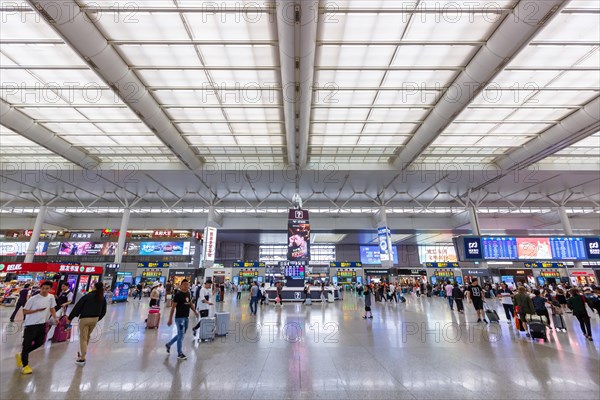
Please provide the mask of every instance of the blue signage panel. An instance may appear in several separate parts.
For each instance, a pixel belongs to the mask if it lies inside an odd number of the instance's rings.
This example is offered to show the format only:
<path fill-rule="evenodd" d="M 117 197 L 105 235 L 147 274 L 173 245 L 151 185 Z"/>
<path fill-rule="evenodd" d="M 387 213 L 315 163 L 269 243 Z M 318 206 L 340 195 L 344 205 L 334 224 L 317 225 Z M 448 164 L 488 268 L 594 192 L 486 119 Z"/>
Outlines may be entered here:
<path fill-rule="evenodd" d="M 585 245 L 586 255 L 589 260 L 600 260 L 600 238 L 585 238 Z"/>
<path fill-rule="evenodd" d="M 553 260 L 582 260 L 586 259 L 585 248 L 585 243 L 582 237 L 550 237 L 550 243 L 551 251 Z"/>
<path fill-rule="evenodd" d="M 170 268 L 170 262 L 138 262 L 137 267 L 140 268 Z"/>
<path fill-rule="evenodd" d="M 495 260 L 514 260 L 518 259 L 517 254 L 517 242 L 515 237 L 482 237 L 481 241 L 484 259 Z"/>
<path fill-rule="evenodd" d="M 481 246 L 481 242 L 480 238 L 476 237 L 465 237 L 464 239 L 465 259 L 481 259 L 483 258 Z"/>
<path fill-rule="evenodd" d="M 330 267 L 333 268 L 362 268 L 362 263 L 360 262 L 330 262 Z"/>
<path fill-rule="evenodd" d="M 527 268 L 564 268 L 567 266 L 563 263 L 553 262 L 525 262 L 524 265 Z"/>
<path fill-rule="evenodd" d="M 425 267 L 432 268 L 459 268 L 459 263 L 457 262 L 427 262 L 429 263 L 425 263 Z"/>
<path fill-rule="evenodd" d="M 266 266 L 264 262 L 250 262 L 246 261 L 242 262 L 240 261 L 236 261 L 238 262 L 233 262 L 232 266 L 235 268 L 265 268 L 265 266 Z"/>
<path fill-rule="evenodd" d="M 360 258 L 362 264 L 371 264 L 369 265 L 377 264 L 381 264 L 380 254 L 380 250 L 379 246 L 360 246 Z M 392 246 L 393 260 L 394 264 L 398 264 L 398 255 L 396 246 Z"/>

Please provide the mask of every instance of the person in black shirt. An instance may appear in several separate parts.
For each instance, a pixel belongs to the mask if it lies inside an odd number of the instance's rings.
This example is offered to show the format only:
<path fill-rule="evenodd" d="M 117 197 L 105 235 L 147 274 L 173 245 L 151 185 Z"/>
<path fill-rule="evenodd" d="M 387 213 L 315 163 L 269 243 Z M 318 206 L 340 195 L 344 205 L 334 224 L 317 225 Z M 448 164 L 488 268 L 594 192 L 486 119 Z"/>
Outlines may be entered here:
<path fill-rule="evenodd" d="M 459 286 L 457 283 L 454 283 L 452 291 L 452 296 L 456 304 L 458 312 L 460 313 L 464 313 L 464 308 L 463 303 L 464 295 Z"/>
<path fill-rule="evenodd" d="M 183 342 L 183 338 L 188 328 L 190 308 L 198 319 L 199 315 L 191 299 L 191 294 L 189 290 L 189 282 L 184 279 L 181 283 L 179 289 L 174 293 L 169 319 L 167 325 L 171 326 L 173 322 L 173 316 L 175 313 L 175 323 L 177 327 L 177 335 L 172 338 L 165 346 L 168 354 L 170 354 L 170 349 L 173 344 L 177 342 L 178 357 L 177 358 L 181 360 L 186 360 L 187 358 L 182 350 Z"/>
<path fill-rule="evenodd" d="M 469 302 L 472 303 L 476 311 L 478 318 L 477 322 L 479 323 L 483 320 L 487 325 L 488 321 L 485 319 L 484 306 L 484 292 L 482 287 L 478 285 L 477 279 L 473 279 L 470 286 L 465 290 L 465 293 Z"/>
<path fill-rule="evenodd" d="M 26 303 L 28 299 L 29 290 L 30 284 L 26 283 L 19 293 L 19 295 L 18 299 L 16 303 L 15 309 L 12 314 L 10 318 L 10 322 L 14 322 L 14 318 L 15 318 L 20 308 L 25 306 Z"/>

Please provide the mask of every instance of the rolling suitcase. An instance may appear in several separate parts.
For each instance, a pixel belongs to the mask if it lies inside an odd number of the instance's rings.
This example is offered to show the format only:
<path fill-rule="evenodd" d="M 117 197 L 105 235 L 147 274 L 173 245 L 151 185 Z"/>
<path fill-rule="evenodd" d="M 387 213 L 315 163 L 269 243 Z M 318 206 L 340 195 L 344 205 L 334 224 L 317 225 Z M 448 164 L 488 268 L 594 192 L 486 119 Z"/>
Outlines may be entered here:
<path fill-rule="evenodd" d="M 559 314 L 553 314 L 552 317 L 554 326 L 557 331 L 567 332 L 565 331 L 567 331 L 565 322 L 563 316 Z"/>
<path fill-rule="evenodd" d="M 230 317 L 230 313 L 228 312 L 219 312 L 215 314 L 216 320 L 216 328 L 215 335 L 218 336 L 226 336 L 228 332 L 228 329 Z"/>
<path fill-rule="evenodd" d="M 499 323 L 500 319 L 496 311 L 497 310 L 490 309 L 486 304 L 485 309 L 485 314 L 489 322 L 495 323 Z"/>
<path fill-rule="evenodd" d="M 203 341 L 211 341 L 215 339 L 216 317 L 207 317 L 200 320 L 200 325 L 198 330 L 199 334 L 198 340 Z"/>
<path fill-rule="evenodd" d="M 328 292 L 327 297 L 327 302 L 329 303 L 333 303 L 335 299 L 334 296 L 334 294 L 330 292 Z"/>
<path fill-rule="evenodd" d="M 63 315 L 59 320 L 58 324 L 55 329 L 54 333 L 51 340 L 53 343 L 64 342 L 69 340 L 71 336 L 71 330 L 69 326 L 68 328 L 67 321 L 67 317 Z"/>
<path fill-rule="evenodd" d="M 530 335 L 532 339 L 542 339 L 547 342 L 546 325 L 541 321 L 541 317 L 540 320 L 532 320 L 527 323 L 529 330 Z"/>
<path fill-rule="evenodd" d="M 160 321 L 160 311 L 159 307 L 151 307 L 149 310 L 148 316 L 146 322 L 146 329 L 157 329 L 159 325 Z"/>

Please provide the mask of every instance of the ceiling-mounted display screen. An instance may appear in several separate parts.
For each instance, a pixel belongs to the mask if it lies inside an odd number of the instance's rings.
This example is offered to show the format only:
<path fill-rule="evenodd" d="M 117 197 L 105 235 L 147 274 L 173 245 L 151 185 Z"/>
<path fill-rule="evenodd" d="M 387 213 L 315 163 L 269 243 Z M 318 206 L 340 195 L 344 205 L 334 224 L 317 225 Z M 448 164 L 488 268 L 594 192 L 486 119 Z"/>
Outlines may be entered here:
<path fill-rule="evenodd" d="M 423 246 L 418 246 L 420 263 L 422 264 L 430 262 L 457 262 L 458 260 L 455 249 L 454 245 L 425 245 Z"/>
<path fill-rule="evenodd" d="M 495 260 L 513 260 L 517 259 L 517 243 L 515 238 L 511 237 L 482 237 L 481 240 L 483 251 L 484 259 Z"/>
<path fill-rule="evenodd" d="M 379 265 L 381 264 L 380 253 L 380 246 L 360 246 L 360 258 L 362 264 Z M 393 262 L 394 264 L 398 264 L 398 254 L 396 246 L 392 246 Z"/>
<path fill-rule="evenodd" d="M 550 237 L 550 244 L 552 256 L 552 259 L 557 260 L 582 260 L 586 259 L 585 240 L 580 237 Z"/>
<path fill-rule="evenodd" d="M 117 243 L 113 242 L 98 243 L 90 242 L 61 242 L 58 254 L 62 256 L 75 255 L 87 256 L 98 255 L 106 256 L 115 255 Z"/>
<path fill-rule="evenodd" d="M 0 256 L 20 256 L 25 255 L 29 244 L 28 242 L 0 242 Z M 38 242 L 35 251 L 35 255 L 46 255 L 48 247 L 48 242 Z"/>
<path fill-rule="evenodd" d="M 517 248 L 517 255 L 519 260 L 548 260 L 552 259 L 552 256 L 549 238 L 537 237 L 531 237 L 527 238 L 516 238 Z"/>

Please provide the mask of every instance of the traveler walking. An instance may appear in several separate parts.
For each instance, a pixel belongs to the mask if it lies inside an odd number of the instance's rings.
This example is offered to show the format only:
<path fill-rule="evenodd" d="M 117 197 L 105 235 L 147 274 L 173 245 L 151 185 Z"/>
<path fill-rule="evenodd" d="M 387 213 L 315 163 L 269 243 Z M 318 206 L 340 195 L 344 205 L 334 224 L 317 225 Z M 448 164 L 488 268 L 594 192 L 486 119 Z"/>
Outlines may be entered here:
<path fill-rule="evenodd" d="M 482 287 L 478 283 L 478 279 L 472 279 L 471 284 L 465 291 L 467 298 L 468 302 L 473 304 L 478 318 L 477 322 L 479 323 L 483 321 L 487 324 L 489 322 L 485 319 L 484 306 L 484 293 Z"/>
<path fill-rule="evenodd" d="M 497 297 L 500 298 L 502 304 L 505 312 L 505 316 L 510 324 L 514 318 L 515 314 L 514 306 L 512 297 L 514 294 L 512 290 L 508 288 L 507 284 L 503 282 L 500 289 L 497 292 Z"/>
<path fill-rule="evenodd" d="M 16 354 L 16 362 L 22 374 L 32 374 L 33 371 L 29 365 L 29 354 L 44 344 L 46 337 L 46 324 L 51 314 L 57 326 L 58 322 L 55 310 L 56 302 L 54 296 L 49 294 L 52 287 L 52 282 L 46 281 L 41 284 L 39 293 L 28 299 L 23 309 L 25 315 L 22 351 Z"/>
<path fill-rule="evenodd" d="M 454 304 L 453 289 L 454 289 L 453 285 L 451 285 L 450 281 L 446 281 L 446 284 L 444 288 L 448 301 L 451 311 L 455 310 L 454 309 Z"/>
<path fill-rule="evenodd" d="M 186 360 L 187 356 L 183 352 L 183 338 L 188 328 L 190 308 L 198 318 L 199 315 L 191 300 L 191 294 L 189 291 L 189 283 L 185 278 L 181 283 L 179 288 L 173 297 L 173 301 L 167 325 L 170 327 L 173 322 L 173 316 L 175 313 L 175 322 L 177 329 L 177 334 L 168 342 L 165 345 L 167 353 L 170 354 L 170 347 L 177 341 L 178 360 Z"/>
<path fill-rule="evenodd" d="M 197 309 L 198 309 L 200 318 L 204 318 L 209 316 L 210 307 L 214 305 L 212 301 L 213 294 L 212 283 L 211 279 L 207 279 L 203 286 L 200 289 L 198 298 Z M 193 327 L 193 335 L 196 336 L 196 332 L 200 326 L 200 321 Z"/>
<path fill-rule="evenodd" d="M 373 318 L 372 309 L 371 311 L 372 300 L 371 289 L 369 285 L 368 285 L 364 287 L 365 307 L 365 314 L 362 319 L 366 319 L 368 318 L 372 319 Z"/>
<path fill-rule="evenodd" d="M 160 297 L 160 293 L 158 287 L 158 285 L 154 285 L 156 286 L 153 286 L 150 296 L 150 304 L 149 302 L 150 307 L 153 307 L 158 306 Z"/>
<path fill-rule="evenodd" d="M 453 284 L 452 295 L 457 307 L 457 311 L 460 313 L 464 313 L 464 307 L 463 302 L 464 296 L 463 291 L 462 291 L 457 283 Z"/>
<path fill-rule="evenodd" d="M 94 290 L 83 297 L 77 302 L 67 319 L 67 324 L 70 324 L 74 318 L 79 318 L 79 329 L 80 349 L 76 363 L 79 365 L 85 365 L 86 361 L 87 349 L 92 332 L 98 322 L 105 316 L 107 304 L 104 295 L 104 288 L 102 282 L 97 282 L 94 286 Z"/>
<path fill-rule="evenodd" d="M 250 292 L 250 299 L 249 297 L 250 302 L 249 306 L 251 315 L 256 315 L 257 313 L 257 307 L 259 299 L 260 291 L 257 282 L 253 281 L 251 285 Z"/>
<path fill-rule="evenodd" d="M 241 300 L 242 290 L 242 284 L 240 283 L 238 283 L 237 288 L 237 300 Z"/>
<path fill-rule="evenodd" d="M 14 322 L 14 320 L 20 308 L 24 307 L 28 299 L 29 294 L 30 290 L 29 291 L 30 284 L 25 284 L 23 288 L 19 292 L 19 294 L 18 299 L 16 303 L 15 309 L 11 315 L 10 320 L 10 322 Z"/>
<path fill-rule="evenodd" d="M 527 332 L 526 336 L 530 337 L 527 326 L 527 315 L 531 315 L 535 314 L 535 309 L 532 300 L 524 286 L 520 286 L 517 290 L 517 294 L 514 295 L 513 300 L 514 305 L 518 307 L 518 311 L 520 322 L 523 328 Z"/>
<path fill-rule="evenodd" d="M 572 288 L 570 291 L 571 296 L 567 301 L 568 307 L 572 310 L 573 314 L 578 320 L 580 324 L 581 329 L 585 336 L 589 341 L 593 341 L 592 335 L 590 317 L 587 312 L 586 308 L 587 300 L 584 296 L 580 294 L 577 288 Z"/>

